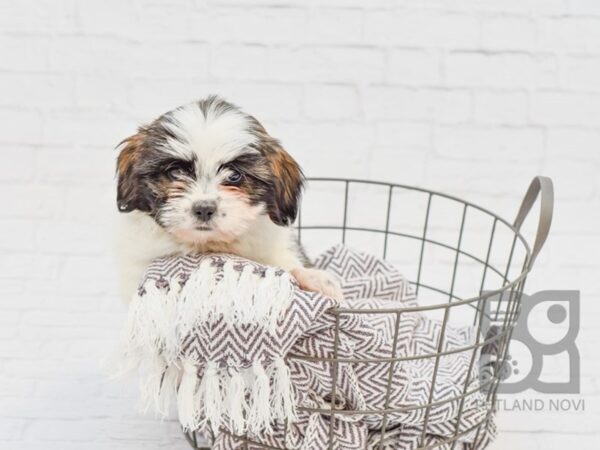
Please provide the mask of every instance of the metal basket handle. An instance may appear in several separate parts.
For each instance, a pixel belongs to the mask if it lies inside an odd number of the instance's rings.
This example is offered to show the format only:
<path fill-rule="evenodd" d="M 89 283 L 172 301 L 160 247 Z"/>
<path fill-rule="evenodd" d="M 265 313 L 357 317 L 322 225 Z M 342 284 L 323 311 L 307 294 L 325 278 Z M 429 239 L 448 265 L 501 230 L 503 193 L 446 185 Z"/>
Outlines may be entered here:
<path fill-rule="evenodd" d="M 543 176 L 536 176 L 532 181 L 526 193 L 514 222 L 514 227 L 519 230 L 529 213 L 537 198 L 541 191 L 540 215 L 534 244 L 528 265 L 531 267 L 544 244 L 548 236 L 550 229 L 553 215 L 554 203 L 554 196 L 553 183 L 550 178 Z"/>

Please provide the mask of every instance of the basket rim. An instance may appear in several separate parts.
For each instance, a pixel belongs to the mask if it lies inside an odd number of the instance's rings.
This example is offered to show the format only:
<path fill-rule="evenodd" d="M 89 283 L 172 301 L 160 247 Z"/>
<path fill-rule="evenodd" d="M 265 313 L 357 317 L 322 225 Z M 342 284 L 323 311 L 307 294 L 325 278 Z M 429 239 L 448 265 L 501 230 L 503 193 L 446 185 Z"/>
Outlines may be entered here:
<path fill-rule="evenodd" d="M 383 313 L 396 314 L 446 309 L 474 303 L 508 291 L 512 289 L 525 280 L 531 270 L 531 248 L 519 229 L 515 225 L 488 209 L 455 196 L 433 190 L 411 185 L 380 181 L 351 178 L 325 177 L 307 177 L 307 181 L 328 182 L 340 182 L 345 184 L 356 183 L 388 187 L 391 191 L 394 188 L 417 191 L 434 196 L 442 197 L 462 204 L 480 211 L 492 217 L 495 221 L 499 221 L 515 234 L 515 244 L 517 239 L 523 244 L 525 251 L 525 263 L 519 275 L 509 281 L 506 276 L 504 285 L 497 289 L 487 290 L 479 295 L 456 301 L 451 300 L 446 302 L 423 306 L 391 308 L 345 308 L 337 306 L 330 309 L 331 314 L 352 314 Z M 304 229 L 339 228 L 344 227 L 333 227 L 309 226 Z M 416 284 L 409 280 L 409 284 Z M 379 231 L 377 230 L 364 230 L 368 231 Z"/>

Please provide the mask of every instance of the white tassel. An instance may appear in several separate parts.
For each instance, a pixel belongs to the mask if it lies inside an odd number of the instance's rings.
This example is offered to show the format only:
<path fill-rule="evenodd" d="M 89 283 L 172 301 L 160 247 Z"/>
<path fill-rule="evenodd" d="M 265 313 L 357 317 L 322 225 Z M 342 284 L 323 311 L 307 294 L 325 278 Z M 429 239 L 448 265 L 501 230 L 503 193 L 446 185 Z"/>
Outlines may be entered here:
<path fill-rule="evenodd" d="M 212 306 L 209 302 L 212 292 L 216 285 L 216 268 L 213 266 L 211 258 L 204 258 L 198 268 L 191 273 L 182 290 L 180 296 L 180 302 L 177 320 L 178 328 L 178 334 L 180 338 L 185 337 L 198 321 L 206 320 L 211 312 Z"/>
<path fill-rule="evenodd" d="M 232 320 L 235 316 L 236 292 L 238 278 L 240 274 L 235 270 L 233 261 L 230 259 L 223 264 L 222 275 L 211 295 L 210 303 L 212 308 L 212 315 L 210 318 L 218 319 L 221 315 L 227 321 Z"/>
<path fill-rule="evenodd" d="M 231 294 L 236 296 L 235 308 L 236 312 L 235 322 L 237 323 L 246 324 L 253 323 L 256 316 L 256 311 L 254 306 L 256 289 L 259 281 L 259 276 L 254 273 L 254 267 L 249 264 L 245 264 L 238 280 L 237 285 L 236 292 Z"/>
<path fill-rule="evenodd" d="M 256 296 L 257 320 L 268 326 L 270 331 L 274 331 L 281 313 L 288 307 L 293 298 L 293 286 L 287 273 L 277 274 L 278 269 L 270 267 L 265 271 L 265 275 L 260 284 L 257 290 Z"/>
<path fill-rule="evenodd" d="M 280 357 L 274 360 L 271 366 L 272 374 L 272 379 L 271 406 L 274 418 L 284 421 L 286 420 L 293 421 L 296 419 L 296 414 L 293 390 L 291 383 L 291 378 L 289 369 L 282 358 Z"/>
<path fill-rule="evenodd" d="M 264 323 L 269 313 L 271 305 L 274 300 L 273 287 L 277 282 L 274 268 L 268 267 L 265 271 L 263 276 L 256 287 L 256 291 L 254 299 L 255 317 L 255 321 L 258 322 Z"/>
<path fill-rule="evenodd" d="M 229 418 L 231 428 L 234 433 L 241 434 L 245 433 L 246 426 L 244 413 L 246 412 L 247 408 L 246 397 L 245 392 L 246 388 L 244 380 L 241 373 L 236 369 L 232 369 L 233 373 L 230 378 L 228 383 L 226 407 Z"/>
<path fill-rule="evenodd" d="M 271 424 L 270 389 L 270 380 L 265 370 L 259 361 L 255 361 L 252 367 L 252 374 L 254 377 L 250 398 L 248 414 L 248 429 L 253 433 L 267 432 L 268 433 L 272 431 Z"/>
<path fill-rule="evenodd" d="M 277 286 L 274 300 L 272 304 L 269 316 L 269 328 L 273 331 L 276 329 L 278 321 L 281 315 L 289 306 L 293 300 L 294 292 L 294 287 L 292 283 L 288 272 L 284 272 L 279 276 L 277 278 Z"/>
<path fill-rule="evenodd" d="M 174 365 L 170 365 L 163 374 L 159 394 L 155 404 L 158 412 L 164 419 L 169 415 L 171 407 L 171 400 L 177 396 L 177 386 L 180 375 L 180 370 Z"/>
<path fill-rule="evenodd" d="M 141 296 L 136 296 L 131 306 L 131 313 L 129 319 L 129 326 L 130 348 L 136 348 L 145 351 L 155 351 L 154 349 L 159 348 L 161 341 L 156 324 L 156 317 L 160 315 L 156 310 L 162 306 L 162 298 L 164 291 L 156 287 L 154 280 L 150 280 L 144 284 L 145 295 Z"/>
<path fill-rule="evenodd" d="M 163 357 L 155 354 L 151 357 L 148 357 L 144 369 L 145 375 L 140 377 L 139 386 L 141 397 L 143 413 L 147 412 L 151 405 L 156 405 L 158 399 L 160 394 L 161 386 L 161 381 L 167 368 L 167 365 Z"/>
<path fill-rule="evenodd" d="M 164 296 L 163 315 L 162 320 L 157 323 L 160 328 L 160 334 L 164 343 L 163 351 L 165 359 L 169 365 L 175 363 L 179 356 L 181 348 L 180 345 L 181 341 L 178 335 L 177 325 L 179 304 L 179 299 L 181 287 L 178 281 L 174 280 L 171 284 L 169 291 Z"/>
<path fill-rule="evenodd" d="M 183 364 L 184 372 L 178 389 L 177 398 L 178 414 L 180 423 L 185 430 L 196 430 L 200 424 L 200 417 L 199 404 L 195 401 L 197 398 L 196 393 L 198 385 L 197 367 L 190 362 L 184 360 Z"/>
<path fill-rule="evenodd" d="M 221 393 L 219 367 L 215 362 L 209 361 L 206 365 L 204 373 L 199 390 L 199 402 L 202 406 L 203 410 L 204 421 L 209 423 L 210 426 L 215 434 L 218 432 L 221 425 L 221 415 L 223 399 Z"/>
<path fill-rule="evenodd" d="M 121 349 L 117 358 L 116 354 L 111 363 L 112 377 L 120 377 L 137 369 L 146 361 L 155 357 L 158 349 L 164 348 L 165 337 L 163 333 L 167 325 L 162 311 L 165 304 L 164 300 L 165 290 L 157 288 L 154 280 L 147 280 L 142 287 L 146 292 L 142 295 L 136 292 L 133 296 L 129 309 L 124 332 L 121 339 Z M 162 316 L 162 320 L 157 319 Z"/>

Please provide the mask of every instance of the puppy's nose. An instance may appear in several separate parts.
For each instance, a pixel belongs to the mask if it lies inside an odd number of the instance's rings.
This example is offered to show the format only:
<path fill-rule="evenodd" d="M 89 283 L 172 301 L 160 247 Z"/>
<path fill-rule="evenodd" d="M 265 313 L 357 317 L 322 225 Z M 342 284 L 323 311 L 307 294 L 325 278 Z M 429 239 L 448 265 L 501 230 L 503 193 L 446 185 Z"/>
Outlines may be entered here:
<path fill-rule="evenodd" d="M 202 221 L 205 222 L 209 221 L 217 210 L 217 206 L 216 202 L 212 201 L 202 201 L 194 203 L 192 207 L 192 211 L 197 218 Z"/>

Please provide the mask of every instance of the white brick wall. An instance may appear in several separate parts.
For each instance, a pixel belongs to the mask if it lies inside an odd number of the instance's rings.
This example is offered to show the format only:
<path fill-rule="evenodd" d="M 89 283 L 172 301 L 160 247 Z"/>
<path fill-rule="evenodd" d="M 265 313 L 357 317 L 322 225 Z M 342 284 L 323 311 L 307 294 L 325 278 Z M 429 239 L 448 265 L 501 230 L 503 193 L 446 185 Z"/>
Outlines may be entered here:
<path fill-rule="evenodd" d="M 530 178 L 539 172 L 555 178 L 557 207 L 552 234 L 527 289 L 569 288 L 582 290 L 582 326 L 579 337 L 586 413 L 505 412 L 500 416 L 501 436 L 494 449 L 596 449 L 600 433 L 599 303 L 600 185 L 600 2 L 593 0 L 425 0 L 322 1 L 290 0 L 152 0 L 25 0 L 0 2 L 0 190 L 3 204 L 0 210 L 0 448 L 9 449 L 80 450 L 186 448 L 174 422 L 161 423 L 136 411 L 134 384 L 112 383 L 103 375 L 99 360 L 116 338 L 124 312 L 117 298 L 110 248 L 109 217 L 113 209 L 114 146 L 139 124 L 178 104 L 214 92 L 239 103 L 259 117 L 302 163 L 308 174 L 380 179 L 425 186 L 462 196 L 511 218 Z"/>

